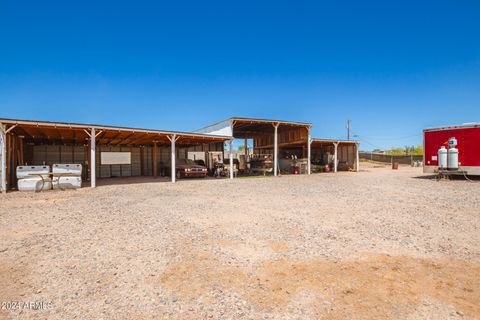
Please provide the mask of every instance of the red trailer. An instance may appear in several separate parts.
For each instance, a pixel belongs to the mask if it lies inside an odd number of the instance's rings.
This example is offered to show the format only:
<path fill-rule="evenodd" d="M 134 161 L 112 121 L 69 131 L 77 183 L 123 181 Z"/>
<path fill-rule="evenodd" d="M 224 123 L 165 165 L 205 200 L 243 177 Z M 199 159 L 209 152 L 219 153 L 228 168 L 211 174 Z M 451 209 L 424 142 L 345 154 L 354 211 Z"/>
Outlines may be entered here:
<path fill-rule="evenodd" d="M 442 158 L 442 151 L 444 155 L 447 149 L 449 153 L 448 158 L 448 165 L 445 165 L 445 171 L 464 173 L 470 175 L 480 175 L 480 123 L 471 123 L 461 125 L 424 129 L 424 173 L 436 173 L 442 165 L 442 159 L 447 159 L 447 157 Z M 450 162 L 454 163 L 456 155 L 452 152 L 452 162 L 450 156 L 451 150 L 458 154 L 458 164 L 457 168 L 450 168 Z M 452 141 L 457 146 L 452 146 Z M 442 146 L 445 148 L 439 152 Z"/>

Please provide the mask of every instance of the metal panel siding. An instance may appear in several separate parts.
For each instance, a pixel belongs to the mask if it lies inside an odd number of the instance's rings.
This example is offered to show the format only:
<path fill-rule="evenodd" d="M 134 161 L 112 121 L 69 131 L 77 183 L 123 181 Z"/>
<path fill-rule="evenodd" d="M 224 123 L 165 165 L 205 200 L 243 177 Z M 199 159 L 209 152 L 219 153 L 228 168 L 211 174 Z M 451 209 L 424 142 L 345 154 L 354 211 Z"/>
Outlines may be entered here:
<path fill-rule="evenodd" d="M 437 152 L 441 145 L 446 146 L 449 138 L 454 137 L 458 140 L 459 160 L 461 166 L 480 166 L 480 128 L 460 128 L 458 129 L 447 130 L 429 131 L 424 132 L 424 139 L 425 143 L 424 147 L 425 159 L 425 165 L 434 166 L 438 166 L 438 160 L 436 160 Z"/>
<path fill-rule="evenodd" d="M 132 176 L 132 174 L 131 165 L 120 165 L 120 173 L 122 177 Z"/>
<path fill-rule="evenodd" d="M 121 175 L 121 165 L 109 165 L 111 172 L 111 176 L 114 177 L 120 177 Z"/>
<path fill-rule="evenodd" d="M 62 163 L 60 151 L 60 146 L 53 145 L 49 145 L 48 147 L 47 145 L 46 159 L 46 163 L 51 166 L 54 163 Z"/>
<path fill-rule="evenodd" d="M 131 162 L 132 160 L 131 169 L 131 175 L 134 176 L 140 176 L 141 174 L 141 169 L 140 160 L 141 162 L 140 153 L 140 148 L 138 147 L 132 147 L 131 150 Z"/>
<path fill-rule="evenodd" d="M 157 156 L 158 160 L 163 162 L 165 163 L 170 161 L 170 151 L 171 149 L 172 148 L 163 146 L 164 147 L 158 147 L 158 151 Z"/>
<path fill-rule="evenodd" d="M 60 155 L 61 159 L 61 163 L 66 164 L 73 164 L 73 146 L 61 146 L 60 149 L 61 154 Z"/>
<path fill-rule="evenodd" d="M 129 165 L 120 165 L 120 174 L 122 177 L 131 176 L 131 164 L 127 164 Z M 120 147 L 120 152 L 131 152 L 131 148 L 129 147 Z"/>
<path fill-rule="evenodd" d="M 100 166 L 100 170 L 99 175 L 98 173 L 99 178 L 107 178 L 111 177 L 111 175 L 110 166 L 105 165 L 101 165 L 103 166 Z"/>
<path fill-rule="evenodd" d="M 202 133 L 206 134 L 215 135 L 232 136 L 231 123 L 231 119 L 226 119 L 228 120 L 225 120 L 207 127 L 205 127 L 201 129 L 193 131 L 193 132 L 198 133 Z"/>
<path fill-rule="evenodd" d="M 46 160 L 46 146 L 44 145 L 34 145 L 33 148 L 33 165 L 41 165 L 45 164 Z"/>
<path fill-rule="evenodd" d="M 146 147 L 144 147 L 144 175 L 147 176 L 152 176 L 153 174 L 153 162 L 152 164 L 153 158 L 153 148 L 150 146 Z"/>
<path fill-rule="evenodd" d="M 95 148 L 95 163 L 96 177 L 97 179 L 101 177 L 101 172 L 100 157 L 100 153 L 103 148 L 102 146 L 96 145 Z"/>
<path fill-rule="evenodd" d="M 86 160 L 85 146 L 81 145 L 79 146 L 73 146 L 73 163 L 83 164 L 82 165 L 83 169 L 82 167 L 83 172 L 82 173 L 82 179 L 86 179 L 87 178 L 88 170 L 88 165 L 87 167 L 88 162 Z"/>
<path fill-rule="evenodd" d="M 78 163 L 83 165 L 86 164 L 86 159 L 85 146 L 74 146 L 73 149 L 74 156 L 73 159 L 73 163 Z"/>
<path fill-rule="evenodd" d="M 55 163 L 73 164 L 71 163 L 81 164 L 84 168 L 84 172 L 83 177 L 86 177 L 87 164 L 86 159 L 85 146 L 82 145 L 78 146 L 69 146 L 47 145 L 33 145 L 32 148 L 32 165 L 42 165 L 44 164 L 51 165 Z"/>

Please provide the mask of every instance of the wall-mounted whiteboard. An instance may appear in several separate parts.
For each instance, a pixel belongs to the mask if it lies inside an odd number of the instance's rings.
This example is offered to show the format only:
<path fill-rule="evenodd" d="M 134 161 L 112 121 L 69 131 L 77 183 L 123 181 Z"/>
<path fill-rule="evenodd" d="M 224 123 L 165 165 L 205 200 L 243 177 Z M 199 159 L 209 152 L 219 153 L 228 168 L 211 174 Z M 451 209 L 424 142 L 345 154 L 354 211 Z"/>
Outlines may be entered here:
<path fill-rule="evenodd" d="M 131 152 L 101 152 L 101 164 L 104 165 L 112 165 L 127 164 L 131 164 Z"/>

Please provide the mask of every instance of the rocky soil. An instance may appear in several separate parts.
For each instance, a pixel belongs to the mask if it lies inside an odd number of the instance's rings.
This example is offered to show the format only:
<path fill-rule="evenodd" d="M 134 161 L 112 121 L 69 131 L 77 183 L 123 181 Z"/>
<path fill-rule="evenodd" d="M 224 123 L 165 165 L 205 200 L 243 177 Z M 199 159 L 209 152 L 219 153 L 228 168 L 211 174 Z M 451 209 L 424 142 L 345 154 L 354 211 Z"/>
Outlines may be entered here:
<path fill-rule="evenodd" d="M 480 184 L 458 180 L 437 182 L 423 175 L 420 168 L 401 167 L 398 171 L 366 165 L 363 172 L 223 180 L 183 180 L 175 185 L 161 180 L 135 178 L 105 182 L 95 190 L 85 188 L 75 191 L 52 191 L 40 193 L 11 193 L 0 196 L 0 318 L 15 319 L 376 319 L 480 319 Z M 37 309 L 11 302 L 37 302 Z"/>

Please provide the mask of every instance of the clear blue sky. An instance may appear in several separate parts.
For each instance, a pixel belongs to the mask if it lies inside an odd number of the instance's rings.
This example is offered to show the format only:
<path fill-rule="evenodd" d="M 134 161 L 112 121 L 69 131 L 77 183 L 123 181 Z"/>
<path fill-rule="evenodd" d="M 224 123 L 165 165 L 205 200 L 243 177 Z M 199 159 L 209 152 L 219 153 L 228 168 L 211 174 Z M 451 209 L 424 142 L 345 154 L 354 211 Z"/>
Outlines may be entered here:
<path fill-rule="evenodd" d="M 480 121 L 480 4 L 479 0 L 463 1 L 173 1 L 166 2 L 78 1 L 0 1 L 0 117 L 95 123 L 190 131 L 233 115 L 306 121 L 314 123 L 313 136 L 346 138 L 345 121 L 350 117 L 353 131 L 360 136 L 364 149 L 421 143 L 421 128 L 446 124 Z"/>

